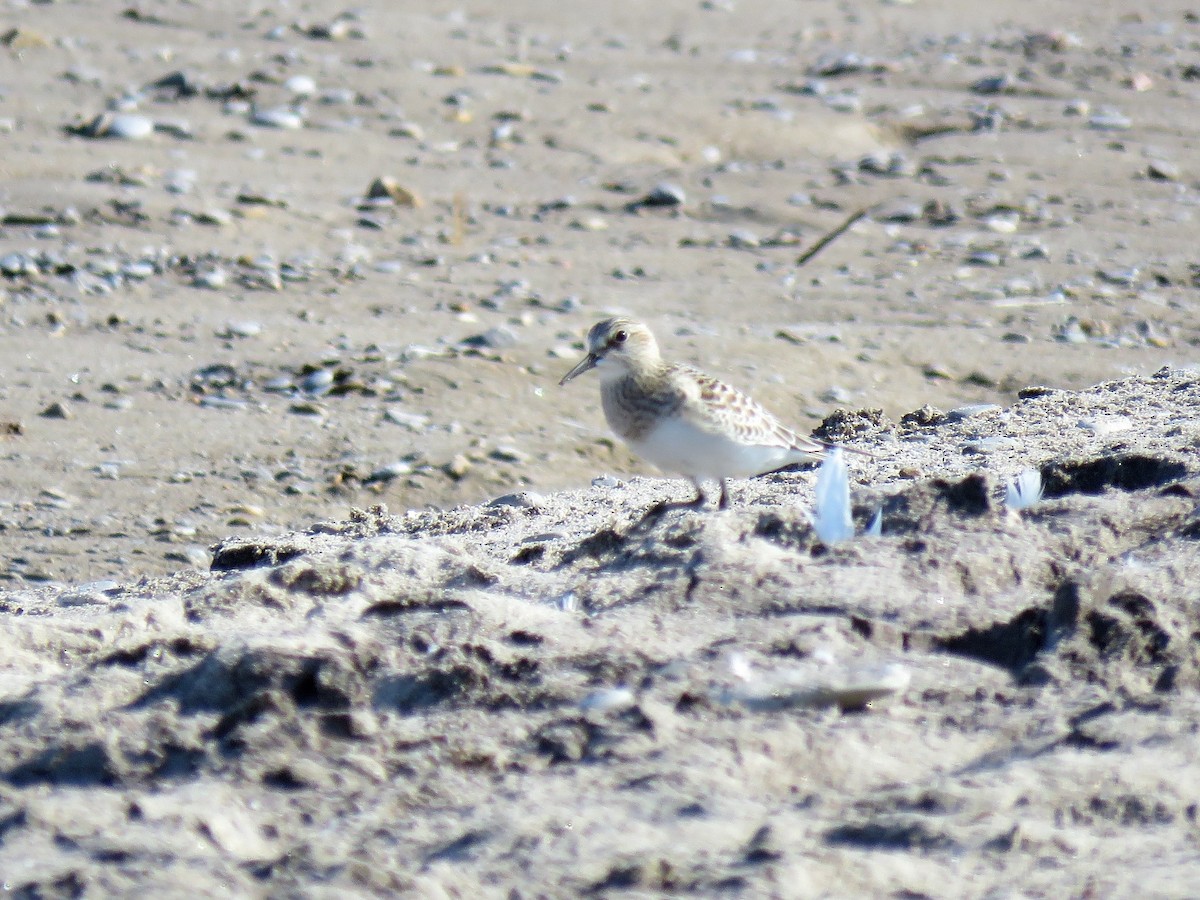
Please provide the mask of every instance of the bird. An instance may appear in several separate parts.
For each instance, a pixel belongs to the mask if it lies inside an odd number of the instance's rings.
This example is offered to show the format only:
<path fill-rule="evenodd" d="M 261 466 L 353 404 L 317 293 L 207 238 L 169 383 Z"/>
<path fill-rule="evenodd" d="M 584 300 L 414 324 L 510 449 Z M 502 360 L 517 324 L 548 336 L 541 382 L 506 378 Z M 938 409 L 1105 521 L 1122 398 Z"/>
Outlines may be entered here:
<path fill-rule="evenodd" d="M 822 459 L 833 445 L 793 432 L 750 396 L 694 367 L 665 361 L 649 327 L 631 318 L 620 316 L 597 321 L 588 332 L 586 356 L 559 380 L 560 387 L 592 369 L 598 371 L 603 409 L 609 427 L 638 455 L 666 472 L 686 476 L 696 488 L 696 497 L 684 506 L 702 507 L 706 500 L 702 479 L 717 480 L 720 486 L 719 509 L 729 508 L 728 480 L 767 473 L 795 463 Z"/>

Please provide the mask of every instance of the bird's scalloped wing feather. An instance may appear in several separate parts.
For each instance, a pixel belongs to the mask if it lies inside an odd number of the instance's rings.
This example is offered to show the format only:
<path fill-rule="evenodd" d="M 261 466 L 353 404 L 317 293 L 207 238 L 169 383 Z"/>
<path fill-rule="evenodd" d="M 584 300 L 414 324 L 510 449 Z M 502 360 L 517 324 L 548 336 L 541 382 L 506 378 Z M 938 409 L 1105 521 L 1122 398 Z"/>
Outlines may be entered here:
<path fill-rule="evenodd" d="M 683 406 L 680 411 L 694 425 L 708 431 L 734 435 L 738 441 L 747 444 L 783 447 L 820 455 L 826 448 L 824 444 L 798 434 L 785 426 L 773 415 L 753 399 L 729 385 L 688 366 L 676 366 L 676 372 L 689 380 L 703 404 Z"/>

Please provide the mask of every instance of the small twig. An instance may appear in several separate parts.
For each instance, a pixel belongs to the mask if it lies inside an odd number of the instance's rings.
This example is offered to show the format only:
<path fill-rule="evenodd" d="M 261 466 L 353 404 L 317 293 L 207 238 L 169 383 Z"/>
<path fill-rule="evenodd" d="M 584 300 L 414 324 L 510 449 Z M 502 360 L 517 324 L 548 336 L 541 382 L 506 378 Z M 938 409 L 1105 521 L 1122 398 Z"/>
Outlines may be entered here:
<path fill-rule="evenodd" d="M 802 266 L 815 256 L 854 225 L 858 221 L 866 216 L 868 211 L 865 207 L 855 212 L 837 227 L 825 235 L 797 258 L 796 267 Z"/>
<path fill-rule="evenodd" d="M 450 243 L 455 246 L 460 246 L 464 243 L 465 231 L 465 224 L 467 216 L 465 193 L 458 192 L 453 195 L 452 210 L 452 227 Z"/>

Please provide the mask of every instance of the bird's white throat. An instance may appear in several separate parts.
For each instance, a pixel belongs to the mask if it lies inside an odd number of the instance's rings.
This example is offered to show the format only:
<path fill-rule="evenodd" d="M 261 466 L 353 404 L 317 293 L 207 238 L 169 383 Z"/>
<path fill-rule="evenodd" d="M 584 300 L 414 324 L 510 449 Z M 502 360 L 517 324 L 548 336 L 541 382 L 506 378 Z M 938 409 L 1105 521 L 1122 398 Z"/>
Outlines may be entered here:
<path fill-rule="evenodd" d="M 596 359 L 595 369 L 602 384 L 610 384 L 621 379 L 628 374 L 628 368 L 605 356 L 601 356 Z"/>

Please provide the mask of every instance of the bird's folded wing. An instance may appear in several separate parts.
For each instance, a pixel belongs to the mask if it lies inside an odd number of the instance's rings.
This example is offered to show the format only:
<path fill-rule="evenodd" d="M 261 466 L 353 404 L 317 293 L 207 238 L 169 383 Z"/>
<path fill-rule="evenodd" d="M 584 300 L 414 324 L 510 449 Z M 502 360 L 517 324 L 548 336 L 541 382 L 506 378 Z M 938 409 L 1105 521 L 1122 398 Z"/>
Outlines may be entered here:
<path fill-rule="evenodd" d="M 680 366 L 677 372 L 694 384 L 701 403 L 688 403 L 679 410 L 693 425 L 711 433 L 726 434 L 745 444 L 786 447 L 814 453 L 824 451 L 824 445 L 795 433 L 784 425 L 756 401 L 733 387 L 694 369 Z"/>

